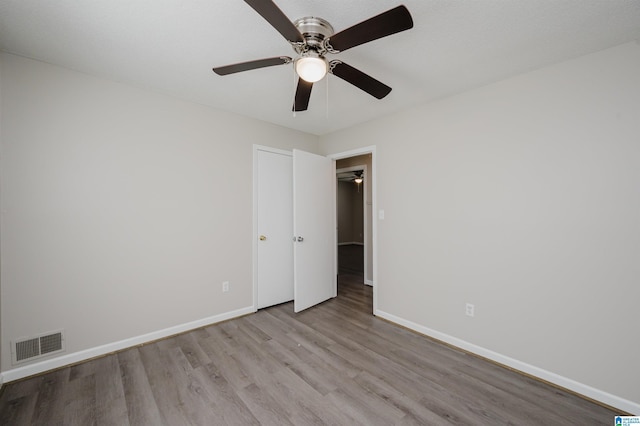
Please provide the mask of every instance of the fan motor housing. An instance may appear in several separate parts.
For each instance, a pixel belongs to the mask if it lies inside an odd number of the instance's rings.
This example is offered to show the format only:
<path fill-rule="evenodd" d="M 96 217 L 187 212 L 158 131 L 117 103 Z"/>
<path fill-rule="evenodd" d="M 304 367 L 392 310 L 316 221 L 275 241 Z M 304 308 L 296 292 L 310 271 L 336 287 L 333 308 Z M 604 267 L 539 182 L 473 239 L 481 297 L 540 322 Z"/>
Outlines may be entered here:
<path fill-rule="evenodd" d="M 306 45 L 308 49 L 311 49 L 319 53 L 324 53 L 323 40 L 334 34 L 334 30 L 327 20 L 317 17 L 304 17 L 298 19 L 293 22 L 295 26 L 302 35 L 305 40 Z"/>

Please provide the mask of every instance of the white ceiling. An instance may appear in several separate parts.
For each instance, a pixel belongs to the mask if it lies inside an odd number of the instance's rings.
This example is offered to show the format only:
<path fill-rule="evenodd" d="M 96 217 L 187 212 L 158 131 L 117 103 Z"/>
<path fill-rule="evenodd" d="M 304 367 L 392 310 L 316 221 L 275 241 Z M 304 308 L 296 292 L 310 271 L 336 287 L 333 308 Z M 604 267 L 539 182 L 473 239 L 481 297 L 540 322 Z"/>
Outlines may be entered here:
<path fill-rule="evenodd" d="M 381 101 L 332 76 L 319 83 L 314 86 L 308 111 L 293 116 L 291 110 L 295 79 L 291 65 L 272 67 L 221 77 L 210 71 L 215 66 L 280 55 L 294 56 L 293 50 L 283 37 L 242 0 L 0 0 L 0 49 L 88 73 L 131 84 L 306 132 L 320 135 L 374 119 L 414 105 L 464 91 L 547 65 L 640 38 L 640 0 L 404 0 L 414 19 L 413 29 L 348 50 L 336 57 L 393 87 L 392 93 Z M 276 4 L 292 20 L 305 16 L 319 16 L 329 21 L 337 32 L 402 3 L 398 0 L 276 0 Z"/>

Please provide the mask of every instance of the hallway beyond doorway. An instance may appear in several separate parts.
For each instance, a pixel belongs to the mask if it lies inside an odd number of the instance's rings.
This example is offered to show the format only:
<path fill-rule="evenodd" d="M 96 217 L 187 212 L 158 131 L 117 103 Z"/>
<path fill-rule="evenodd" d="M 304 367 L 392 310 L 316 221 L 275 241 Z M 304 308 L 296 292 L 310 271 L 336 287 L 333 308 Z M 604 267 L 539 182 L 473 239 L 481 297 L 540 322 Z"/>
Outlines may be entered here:
<path fill-rule="evenodd" d="M 351 274 L 359 276 L 362 282 L 364 278 L 364 246 L 359 244 L 344 244 L 338 246 L 338 275 L 347 274 Z"/>

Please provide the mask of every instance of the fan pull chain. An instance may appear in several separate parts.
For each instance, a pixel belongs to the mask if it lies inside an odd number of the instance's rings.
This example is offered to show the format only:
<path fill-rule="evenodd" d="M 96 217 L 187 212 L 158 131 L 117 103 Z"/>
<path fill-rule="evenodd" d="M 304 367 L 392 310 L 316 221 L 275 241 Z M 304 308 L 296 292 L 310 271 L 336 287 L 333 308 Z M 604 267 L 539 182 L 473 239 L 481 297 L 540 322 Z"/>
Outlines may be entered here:
<path fill-rule="evenodd" d="M 295 67 L 293 67 L 293 89 L 294 97 L 293 95 L 294 100 L 294 104 L 292 108 L 292 114 L 293 118 L 296 118 L 295 101 L 295 97 L 297 89 L 297 81 Z"/>
<path fill-rule="evenodd" d="M 326 81 L 326 118 L 328 121 L 329 117 L 329 76 L 328 73 L 325 77 Z"/>

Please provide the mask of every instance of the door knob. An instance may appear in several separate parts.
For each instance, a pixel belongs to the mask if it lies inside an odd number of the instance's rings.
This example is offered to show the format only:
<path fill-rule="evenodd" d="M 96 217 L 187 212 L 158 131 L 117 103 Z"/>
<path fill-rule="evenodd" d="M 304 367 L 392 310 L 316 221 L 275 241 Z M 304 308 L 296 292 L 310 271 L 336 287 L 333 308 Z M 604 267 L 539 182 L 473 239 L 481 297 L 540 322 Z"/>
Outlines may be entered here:
<path fill-rule="evenodd" d="M 264 241 L 268 238 L 264 235 L 260 235 L 259 238 L 260 241 Z"/>
<path fill-rule="evenodd" d="M 297 240 L 298 242 L 302 242 L 304 239 L 303 237 L 299 236 L 298 235 Z"/>

